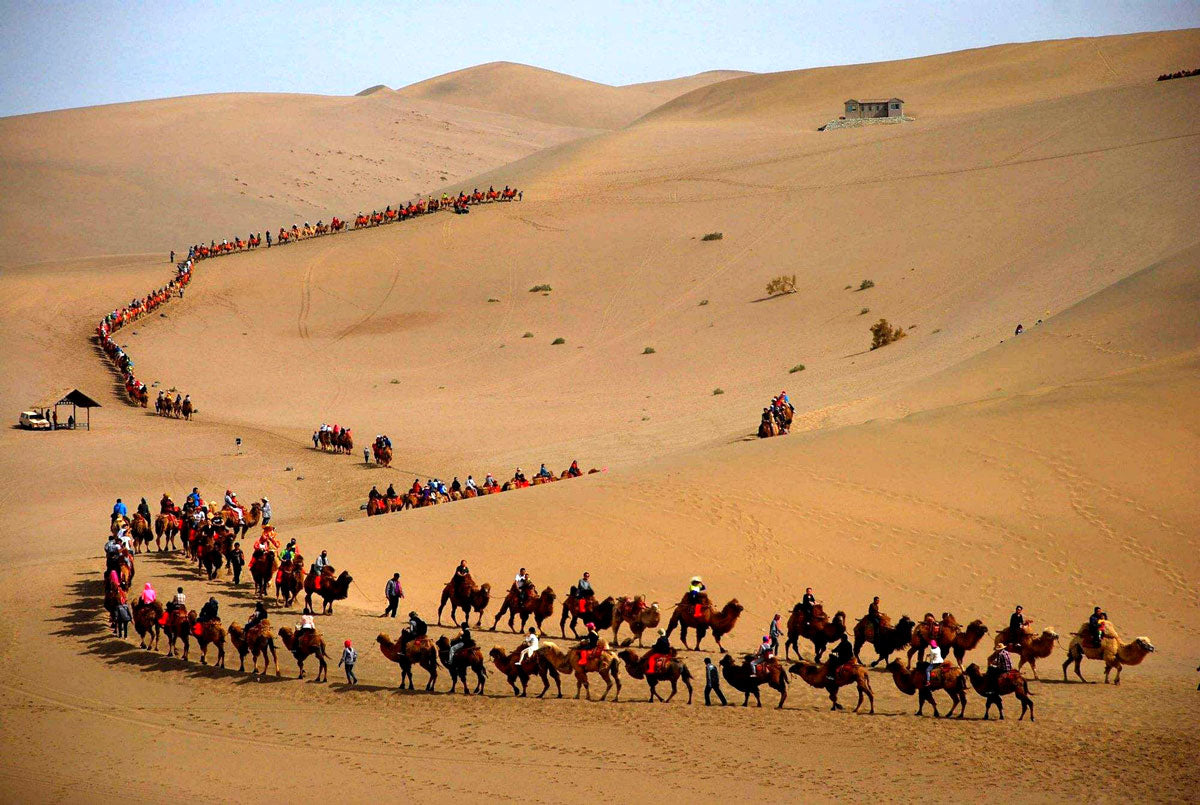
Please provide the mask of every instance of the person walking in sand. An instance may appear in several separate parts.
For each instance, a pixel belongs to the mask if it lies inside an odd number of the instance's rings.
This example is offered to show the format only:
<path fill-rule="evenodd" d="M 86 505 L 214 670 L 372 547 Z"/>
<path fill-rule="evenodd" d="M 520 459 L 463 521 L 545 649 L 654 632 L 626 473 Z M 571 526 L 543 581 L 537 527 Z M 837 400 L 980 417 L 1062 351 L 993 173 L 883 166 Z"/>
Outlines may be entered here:
<path fill-rule="evenodd" d="M 396 618 L 399 601 L 404 595 L 400 582 L 400 575 L 397 571 L 385 585 L 385 596 L 388 602 L 388 606 L 380 617 L 389 617 Z"/>
<path fill-rule="evenodd" d="M 354 672 L 354 668 L 357 661 L 357 652 L 352 646 L 352 641 L 348 638 L 344 643 L 344 648 L 341 659 L 339 661 L 339 667 L 344 667 L 348 685 L 355 685 L 359 682 Z"/>
<path fill-rule="evenodd" d="M 727 706 L 728 703 L 720 688 L 720 676 L 718 668 L 712 661 L 711 657 L 705 657 L 704 661 L 705 665 L 705 677 L 706 681 L 704 693 L 705 706 L 711 706 L 710 694 L 714 693 L 720 701 L 721 706 Z"/>

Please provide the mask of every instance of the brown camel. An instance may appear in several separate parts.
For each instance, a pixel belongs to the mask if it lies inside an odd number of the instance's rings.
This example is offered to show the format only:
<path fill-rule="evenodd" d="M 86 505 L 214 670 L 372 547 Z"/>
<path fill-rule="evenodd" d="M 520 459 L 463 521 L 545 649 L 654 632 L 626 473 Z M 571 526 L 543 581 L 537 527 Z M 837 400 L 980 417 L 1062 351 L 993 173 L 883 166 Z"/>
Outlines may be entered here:
<path fill-rule="evenodd" d="M 583 649 L 578 646 L 564 652 L 552 641 L 542 640 L 539 646 L 538 653 L 562 674 L 573 674 L 577 683 L 576 699 L 579 698 L 581 690 L 586 693 L 586 698 L 591 701 L 588 674 L 598 673 L 607 686 L 599 701 L 604 701 L 611 689 L 615 686 L 616 692 L 614 702 L 619 701 L 621 686 L 619 674 L 619 661 L 616 655 L 609 650 L 605 641 L 601 640 L 595 649 Z"/>
<path fill-rule="evenodd" d="M 510 631 L 516 632 L 514 621 L 518 615 L 521 621 L 521 631 L 525 631 L 528 619 L 532 615 L 539 630 L 544 620 L 552 615 L 556 594 L 552 588 L 546 587 L 539 596 L 535 588 L 530 587 L 525 595 L 519 596 L 515 589 L 510 589 L 503 602 L 495 618 L 492 629 L 494 632 L 501 618 L 507 613 Z"/>
<path fill-rule="evenodd" d="M 646 630 L 658 628 L 661 618 L 661 613 L 657 602 L 647 605 L 644 596 L 639 595 L 632 598 L 622 597 L 617 598 L 612 624 L 614 644 L 618 644 L 619 630 L 624 623 L 628 623 L 640 648 L 643 644 L 642 637 Z"/>
<path fill-rule="evenodd" d="M 870 664 L 872 668 L 881 663 L 887 663 L 892 653 L 899 651 L 911 642 L 914 626 L 914 622 L 906 615 L 902 616 L 895 626 L 890 625 L 890 621 L 885 614 L 881 619 L 881 626 L 877 629 L 870 619 L 864 617 L 857 622 L 854 631 L 854 658 L 861 663 L 860 651 L 864 644 L 870 643 L 877 652 L 877 659 Z"/>
<path fill-rule="evenodd" d="M 278 560 L 278 555 L 274 551 L 266 550 L 259 556 L 252 556 L 249 565 L 251 576 L 255 586 L 255 593 L 257 597 L 262 598 L 268 595 L 269 584 L 275 576 Z"/>
<path fill-rule="evenodd" d="M 327 681 L 327 662 L 328 658 L 325 642 L 321 634 L 314 630 L 297 633 L 289 627 L 282 627 L 279 631 L 279 635 L 284 645 L 293 655 L 299 666 L 299 678 L 305 678 L 304 661 L 310 655 L 315 657 L 319 665 L 315 682 Z"/>
<path fill-rule="evenodd" d="M 1073 637 L 1068 647 L 1068 655 L 1062 666 L 1064 681 L 1067 681 L 1067 667 L 1074 663 L 1075 673 L 1081 681 L 1086 682 L 1080 671 L 1082 659 L 1104 660 L 1105 664 L 1105 684 L 1109 683 L 1110 672 L 1115 668 L 1117 672 L 1113 684 L 1119 685 L 1122 668 L 1127 665 L 1132 666 L 1140 664 L 1155 648 L 1147 637 L 1137 637 L 1130 643 L 1123 643 L 1112 624 L 1106 620 L 1101 622 L 1105 637 L 1097 647 L 1089 637 L 1085 640 L 1083 636 L 1088 634 L 1088 625 L 1084 623 Z"/>
<path fill-rule="evenodd" d="M 162 604 L 156 600 L 149 603 L 144 603 L 139 599 L 132 608 L 134 627 L 141 640 L 141 649 L 151 648 L 158 651 L 160 637 L 162 629 L 160 622 L 164 613 Z M 149 637 L 150 644 L 146 645 Z"/>
<path fill-rule="evenodd" d="M 405 630 L 399 639 L 394 641 L 384 634 L 377 635 L 377 640 L 382 654 L 388 659 L 400 665 L 401 675 L 400 690 L 408 689 L 415 690 L 412 673 L 413 664 L 423 668 L 429 675 L 425 691 L 434 691 L 438 672 L 438 658 L 436 646 L 427 636 L 406 640 L 408 630 Z"/>
<path fill-rule="evenodd" d="M 176 550 L 175 539 L 180 529 L 179 517 L 171 513 L 164 513 L 157 516 L 154 524 L 156 539 L 156 546 L 159 551 L 163 550 L 162 541 L 165 537 L 167 550 Z"/>
<path fill-rule="evenodd" d="M 748 663 L 737 664 L 729 654 L 724 654 L 720 662 L 722 676 L 730 686 L 744 694 L 743 707 L 748 706 L 749 696 L 754 695 L 757 706 L 761 708 L 760 686 L 765 684 L 780 693 L 780 700 L 777 709 L 782 709 L 787 698 L 787 676 L 779 662 L 773 659 L 758 664 L 756 671 L 752 671 Z"/>
<path fill-rule="evenodd" d="M 258 674 L 257 662 L 261 655 L 264 665 L 263 670 L 264 674 L 268 671 L 270 660 L 274 661 L 276 676 L 281 676 L 274 640 L 274 635 L 270 627 L 269 621 L 264 620 L 247 632 L 237 623 L 231 623 L 228 632 L 230 641 L 239 654 L 240 660 L 239 670 L 244 672 L 244 659 L 248 653 L 252 654 L 253 664 L 253 674 Z"/>
<path fill-rule="evenodd" d="M 936 639 L 944 657 L 948 660 L 952 652 L 956 662 L 960 667 L 966 652 L 975 648 L 988 630 L 981 620 L 975 619 L 963 630 L 955 624 L 940 623 L 936 630 Z M 908 652 L 908 662 L 910 666 L 912 657 L 915 653 L 919 662 L 923 660 L 923 655 L 931 640 L 929 631 L 924 628 L 919 628 L 914 631 L 911 645 Z"/>
<path fill-rule="evenodd" d="M 665 703 L 671 701 L 676 694 L 678 681 L 682 680 L 688 692 L 688 704 L 692 703 L 693 689 L 691 681 L 692 674 L 682 660 L 673 655 L 657 655 L 653 661 L 654 668 L 644 667 L 644 657 L 639 656 L 636 651 L 626 648 L 617 654 L 624 662 L 626 671 L 630 677 L 647 681 L 650 691 L 649 702 L 654 702 L 655 698 Z M 664 700 L 655 690 L 659 682 L 668 682 L 671 687 L 671 694 Z"/>
<path fill-rule="evenodd" d="M 813 643 L 815 652 L 814 659 L 819 664 L 826 647 L 830 644 L 838 641 L 846 632 L 846 614 L 839 610 L 831 621 L 820 604 L 814 604 L 810 618 L 806 617 L 802 603 L 797 603 L 792 610 L 787 623 L 787 640 L 785 644 L 785 658 L 790 658 L 790 651 L 795 650 L 799 659 L 798 638 L 803 637 Z"/>
<path fill-rule="evenodd" d="M 858 713 L 865 695 L 870 701 L 870 714 L 874 713 L 873 705 L 874 701 L 867 667 L 853 660 L 839 667 L 835 673 L 835 680 L 830 683 L 828 663 L 815 663 L 800 660 L 790 667 L 789 672 L 803 680 L 812 687 L 827 690 L 834 711 L 844 709 L 838 702 L 838 688 L 852 684 L 856 684 L 858 692 L 858 702 L 853 712 Z"/>
<path fill-rule="evenodd" d="M 966 693 L 966 679 L 961 668 L 946 663 L 932 672 L 929 685 L 925 685 L 925 670 L 921 667 L 910 669 L 898 661 L 891 661 L 885 669 L 891 673 L 897 688 L 906 695 L 918 694 L 919 706 L 916 715 L 923 715 L 923 708 L 926 701 L 933 706 L 935 719 L 941 717 L 935 700 L 932 695 L 933 690 L 946 690 L 952 701 L 952 706 L 946 717 L 952 717 L 954 710 L 960 708 L 960 720 L 965 715 Z"/>
<path fill-rule="evenodd" d="M 135 553 L 140 553 L 143 544 L 148 552 L 151 541 L 154 539 L 152 528 L 148 520 L 140 513 L 135 513 L 130 524 L 130 533 Z"/>
<path fill-rule="evenodd" d="M 710 629 L 720 651 L 724 651 L 720 639 L 733 629 L 743 609 L 737 599 L 731 599 L 719 612 L 715 612 L 706 594 L 702 594 L 699 603 L 693 603 L 689 594 L 685 594 L 682 600 L 676 606 L 668 623 L 667 634 L 668 638 L 676 626 L 680 626 L 682 644 L 687 648 L 688 628 L 696 629 L 696 641 L 695 650 L 700 650 L 700 643 Z"/>
<path fill-rule="evenodd" d="M 220 515 L 229 528 L 233 530 L 239 538 L 243 538 L 248 531 L 259 524 L 261 520 L 262 508 L 260 502 L 253 502 L 248 512 L 243 508 L 242 522 L 238 522 L 236 513 L 231 509 L 226 507 L 221 510 Z"/>
<path fill-rule="evenodd" d="M 226 631 L 220 621 L 208 621 L 200 624 L 197 613 L 193 610 L 188 613 L 188 624 L 201 651 L 201 664 L 207 664 L 206 655 L 207 649 L 210 644 L 216 647 L 217 655 L 214 666 L 225 668 L 225 649 Z"/>
<path fill-rule="evenodd" d="M 977 664 L 972 663 L 965 670 L 966 677 L 977 693 L 985 698 L 985 711 L 984 720 L 989 720 L 990 707 L 994 704 L 998 710 L 1000 720 L 1004 719 L 1002 696 L 1014 694 L 1021 703 L 1022 711 L 1019 721 L 1023 719 L 1028 710 L 1031 722 L 1034 720 L 1034 704 L 1030 696 L 1027 681 L 1020 672 L 1015 670 L 1002 674 L 993 688 Z"/>
<path fill-rule="evenodd" d="M 561 679 L 558 670 L 539 654 L 535 653 L 524 661 L 518 662 L 521 649 L 508 653 L 499 647 L 493 647 L 488 654 L 498 671 L 505 676 L 516 696 L 527 697 L 527 684 L 534 675 L 539 676 L 543 684 L 543 689 L 537 698 L 543 698 L 548 690 L 550 676 L 555 681 L 558 698 L 562 698 Z M 516 685 L 518 680 L 521 684 L 520 690 Z"/>
<path fill-rule="evenodd" d="M 314 593 L 322 599 L 322 614 L 333 614 L 333 602 L 347 599 L 349 587 L 354 579 L 347 571 L 343 571 L 334 579 L 335 569 L 327 565 L 320 575 L 319 587 L 317 572 L 310 571 L 304 581 L 305 601 L 305 606 L 312 610 L 312 600 Z"/>
<path fill-rule="evenodd" d="M 275 575 L 276 581 L 275 587 L 276 599 L 282 601 L 284 606 L 290 607 L 295 601 L 304 588 L 304 561 L 302 555 L 296 554 L 293 558 L 283 562 Z"/>
<path fill-rule="evenodd" d="M 182 660 L 188 660 L 191 630 L 187 612 L 182 609 L 174 609 L 173 611 L 165 613 L 161 624 L 168 640 L 168 646 L 167 655 L 173 657 L 177 656 L 176 647 L 177 640 L 182 640 L 183 646 Z"/>
<path fill-rule="evenodd" d="M 1019 658 L 1018 670 L 1028 663 L 1034 674 L 1035 679 L 1039 678 L 1036 669 L 1036 661 L 1050 656 L 1059 639 L 1059 635 L 1048 627 L 1040 635 L 1024 641 L 1017 650 Z"/>
<path fill-rule="evenodd" d="M 560 620 L 561 637 L 565 638 L 565 629 L 568 625 L 568 621 L 574 637 L 579 638 L 577 624 L 593 623 L 598 632 L 609 628 L 613 625 L 616 602 L 614 598 L 610 596 L 598 601 L 594 596 L 580 598 L 576 595 L 575 588 L 571 587 L 569 594 L 562 604 L 562 614 Z"/>
<path fill-rule="evenodd" d="M 454 625 L 459 625 L 456 615 L 458 610 L 462 609 L 464 613 L 464 619 L 463 624 L 468 624 L 472 611 L 478 612 L 477 626 L 481 626 L 482 615 L 490 599 L 491 583 L 485 583 L 477 586 L 468 574 L 462 582 L 457 584 L 453 581 L 446 584 L 443 590 L 438 611 L 438 625 L 441 625 L 442 612 L 447 602 L 451 603 L 451 610 L 450 617 Z"/>
<path fill-rule="evenodd" d="M 450 692 L 454 693 L 458 680 L 462 682 L 464 695 L 471 695 L 467 682 L 467 673 L 470 669 L 475 673 L 477 681 L 474 693 L 483 694 L 487 675 L 482 652 L 478 646 L 473 643 L 455 650 L 452 661 L 450 655 L 450 640 L 444 635 L 438 638 L 436 645 L 438 656 L 443 666 L 447 668 L 450 672 L 452 683 Z"/>

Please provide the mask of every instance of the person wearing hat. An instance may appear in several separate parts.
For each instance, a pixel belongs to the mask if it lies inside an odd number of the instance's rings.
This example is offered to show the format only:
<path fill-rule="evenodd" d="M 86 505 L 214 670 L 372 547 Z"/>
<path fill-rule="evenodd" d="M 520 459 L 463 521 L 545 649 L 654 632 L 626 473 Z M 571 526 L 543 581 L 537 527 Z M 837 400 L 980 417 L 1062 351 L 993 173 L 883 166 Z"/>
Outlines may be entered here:
<path fill-rule="evenodd" d="M 447 667 L 452 667 L 455 655 L 460 649 L 469 648 L 475 645 L 469 627 L 468 623 L 464 620 L 460 634 L 455 640 L 450 643 L 447 659 Z"/>
<path fill-rule="evenodd" d="M 931 676 L 934 669 L 940 667 L 943 663 L 943 658 L 941 649 L 936 640 L 931 640 L 929 646 L 929 659 L 925 667 L 925 687 L 929 687 L 931 683 Z"/>
<path fill-rule="evenodd" d="M 670 655 L 674 653 L 665 629 L 659 628 L 657 631 L 657 638 L 650 651 L 650 654 Z"/>
<path fill-rule="evenodd" d="M 263 497 L 261 500 L 261 510 L 262 524 L 264 527 L 270 524 L 273 514 L 270 502 L 267 498 Z"/>
<path fill-rule="evenodd" d="M 416 611 L 410 611 L 408 614 L 408 622 L 407 627 L 402 630 L 400 637 L 400 646 L 402 652 L 409 641 L 426 636 L 428 627 L 426 622 L 420 618 Z"/>
<path fill-rule="evenodd" d="M 698 603 L 700 595 L 706 591 L 706 587 L 702 580 L 699 576 L 695 576 L 690 580 L 689 590 L 688 592 L 692 603 L 694 604 Z"/>
<path fill-rule="evenodd" d="M 356 685 L 358 681 L 354 671 L 354 667 L 357 660 L 357 652 L 352 646 L 352 642 L 349 638 L 344 641 L 344 649 L 339 663 L 339 667 L 344 666 L 348 685 Z"/>
<path fill-rule="evenodd" d="M 580 643 L 580 648 L 590 651 L 597 648 L 599 640 L 599 635 L 593 622 L 586 623 L 587 633 Z"/>
<path fill-rule="evenodd" d="M 400 575 L 397 571 L 385 585 L 385 597 L 389 604 L 380 617 L 386 617 L 390 614 L 393 619 L 397 616 L 399 601 L 404 595 L 400 582 Z"/>

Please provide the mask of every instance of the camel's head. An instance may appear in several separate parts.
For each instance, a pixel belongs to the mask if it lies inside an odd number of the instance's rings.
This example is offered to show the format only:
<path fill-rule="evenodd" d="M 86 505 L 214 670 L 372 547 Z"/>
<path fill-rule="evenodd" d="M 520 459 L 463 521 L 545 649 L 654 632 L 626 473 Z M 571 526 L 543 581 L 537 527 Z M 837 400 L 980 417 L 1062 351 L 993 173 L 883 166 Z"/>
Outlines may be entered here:
<path fill-rule="evenodd" d="M 886 671 L 892 673 L 907 673 L 908 671 L 902 663 L 897 660 L 893 660 L 887 664 Z"/>
<path fill-rule="evenodd" d="M 491 587 L 490 583 L 482 583 L 479 588 L 482 593 L 490 594 Z"/>
<path fill-rule="evenodd" d="M 1141 636 L 1143 637 L 1137 637 L 1133 642 L 1134 644 L 1139 646 L 1144 652 L 1151 653 L 1156 649 L 1147 637 Z"/>
<path fill-rule="evenodd" d="M 489 652 L 489 657 L 496 661 L 501 661 L 507 657 L 507 653 L 499 646 L 494 646 Z"/>
<path fill-rule="evenodd" d="M 730 668 L 734 667 L 735 663 L 732 657 L 728 654 L 723 654 L 719 664 L 722 668 Z"/>
<path fill-rule="evenodd" d="M 799 660 L 789 667 L 789 673 L 796 676 L 802 676 L 806 670 L 814 666 L 810 663 L 804 660 Z"/>
<path fill-rule="evenodd" d="M 654 602 L 650 605 L 650 609 L 657 611 L 659 610 L 659 604 L 658 602 Z"/>
<path fill-rule="evenodd" d="M 744 608 L 736 598 L 733 598 L 727 603 L 724 609 L 730 613 L 740 615 L 744 609 Z"/>
<path fill-rule="evenodd" d="M 896 631 L 903 633 L 911 633 L 911 632 L 915 625 L 912 619 L 908 615 L 903 615 L 896 624 Z"/>
<path fill-rule="evenodd" d="M 1061 637 L 1050 627 L 1046 627 L 1043 631 L 1041 637 L 1044 639 L 1053 640 L 1057 640 Z"/>
<path fill-rule="evenodd" d="M 385 634 L 381 633 L 376 638 L 377 642 L 381 645 L 392 642 L 390 638 Z"/>
<path fill-rule="evenodd" d="M 975 619 L 968 625 L 967 629 L 968 633 L 983 635 L 988 633 L 989 629 L 983 623 L 981 619 Z"/>
<path fill-rule="evenodd" d="M 626 648 L 620 651 L 619 651 L 617 656 L 624 661 L 631 663 L 636 662 L 637 656 L 633 650 Z"/>

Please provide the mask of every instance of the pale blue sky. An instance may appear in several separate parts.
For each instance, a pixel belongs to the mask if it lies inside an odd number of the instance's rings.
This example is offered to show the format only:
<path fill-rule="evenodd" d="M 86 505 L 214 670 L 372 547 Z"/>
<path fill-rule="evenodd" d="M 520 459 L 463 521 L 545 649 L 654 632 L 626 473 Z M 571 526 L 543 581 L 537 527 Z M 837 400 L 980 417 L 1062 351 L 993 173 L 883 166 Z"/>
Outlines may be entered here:
<path fill-rule="evenodd" d="M 1000 43 L 1200 26 L 1200 0 L 1121 2 L 1117 0 L 972 0 L 933 2 L 894 0 L 759 2 L 444 2 L 440 0 L 392 0 L 383 3 L 237 2 L 53 2 L 0 0 L 0 116 L 76 106 L 211 92 L 258 91 L 350 94 L 379 82 L 396 87 L 449 71 L 493 60 L 519 61 L 614 85 L 653 80 L 724 68 L 766 71 L 903 58 Z M 1196 64 L 1162 65 L 1163 71 L 1200 66 Z"/>

